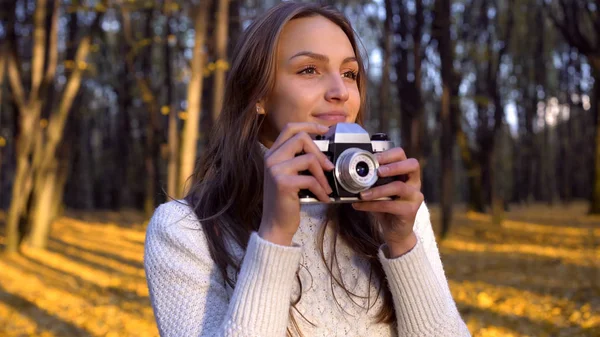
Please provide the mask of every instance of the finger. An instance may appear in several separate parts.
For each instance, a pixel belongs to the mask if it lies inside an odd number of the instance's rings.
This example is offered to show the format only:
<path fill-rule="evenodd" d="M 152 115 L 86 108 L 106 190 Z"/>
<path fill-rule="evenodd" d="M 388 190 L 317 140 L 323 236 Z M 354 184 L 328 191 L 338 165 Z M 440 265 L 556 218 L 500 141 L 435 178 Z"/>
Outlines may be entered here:
<path fill-rule="evenodd" d="M 314 177 L 306 175 L 279 175 L 275 177 L 275 182 L 279 189 L 284 192 L 287 191 L 292 191 L 297 195 L 302 189 L 306 189 L 310 191 L 322 202 L 330 202 L 330 199 L 328 195 L 321 185 Z"/>
<path fill-rule="evenodd" d="M 356 210 L 368 212 L 381 213 L 385 213 L 397 215 L 412 214 L 416 214 L 420 205 L 420 203 L 413 201 L 405 201 L 396 200 L 392 201 L 377 201 L 365 202 L 353 203 L 352 205 Z"/>
<path fill-rule="evenodd" d="M 383 165 L 378 168 L 378 173 L 380 177 L 385 177 L 405 175 L 409 178 L 406 183 L 420 190 L 421 186 L 421 171 L 419 161 L 413 158 L 410 158 L 405 160 L 393 162 L 385 165 Z"/>
<path fill-rule="evenodd" d="M 381 198 L 388 197 L 392 197 L 399 198 L 402 200 L 417 200 L 422 196 L 421 192 L 417 189 L 401 181 L 395 181 L 384 185 L 378 186 L 368 190 L 361 192 L 361 200 L 375 200 Z"/>
<path fill-rule="evenodd" d="M 333 169 L 334 167 L 333 163 L 322 153 L 308 134 L 304 132 L 300 132 L 279 147 L 276 151 L 271 153 L 266 160 L 266 166 L 270 167 L 276 164 L 290 159 L 303 152 L 314 154 L 318 159 L 323 169 L 328 171 Z"/>
<path fill-rule="evenodd" d="M 288 175 L 296 175 L 300 172 L 308 170 L 312 175 L 321 185 L 328 194 L 332 193 L 332 190 L 325 175 L 316 154 L 308 153 L 280 163 L 271 168 L 273 175 L 278 175 L 281 173 Z"/>
<path fill-rule="evenodd" d="M 380 165 L 388 164 L 389 163 L 398 161 L 402 161 L 407 159 L 407 157 L 404 150 L 400 147 L 396 147 L 385 151 L 376 153 L 375 155 Z"/>
<path fill-rule="evenodd" d="M 329 129 L 328 127 L 317 123 L 304 122 L 300 123 L 291 123 L 287 124 L 285 128 L 281 131 L 278 137 L 271 147 L 270 150 L 271 153 L 275 151 L 288 140 L 300 132 L 304 132 L 310 134 L 325 134 Z"/>

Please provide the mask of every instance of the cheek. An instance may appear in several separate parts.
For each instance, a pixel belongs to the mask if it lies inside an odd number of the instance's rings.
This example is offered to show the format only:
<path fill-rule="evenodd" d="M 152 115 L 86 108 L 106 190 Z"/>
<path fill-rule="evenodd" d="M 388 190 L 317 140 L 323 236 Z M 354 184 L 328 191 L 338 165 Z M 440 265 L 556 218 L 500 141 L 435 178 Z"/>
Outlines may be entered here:
<path fill-rule="evenodd" d="M 310 87 L 306 87 L 299 85 L 285 85 L 281 84 L 273 94 L 269 105 L 269 109 L 267 113 L 270 117 L 271 123 L 280 130 L 287 124 L 291 122 L 302 122 L 307 121 L 315 103 L 319 96 L 315 93 L 314 86 Z"/>
<path fill-rule="evenodd" d="M 360 94 L 358 88 L 351 88 L 353 89 L 349 89 L 349 97 L 348 101 L 349 111 L 352 117 L 353 117 L 353 121 L 355 121 L 358 114 L 359 108 L 360 110 L 361 101 Z"/>

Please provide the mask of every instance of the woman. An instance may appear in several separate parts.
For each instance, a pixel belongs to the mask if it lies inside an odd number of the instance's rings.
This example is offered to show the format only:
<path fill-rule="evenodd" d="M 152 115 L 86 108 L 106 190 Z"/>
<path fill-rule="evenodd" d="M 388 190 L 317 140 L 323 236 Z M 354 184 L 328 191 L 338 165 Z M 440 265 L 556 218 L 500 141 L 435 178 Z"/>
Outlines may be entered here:
<path fill-rule="evenodd" d="M 331 125 L 340 122 L 360 122 L 365 109 L 366 75 L 351 26 L 338 11 L 313 5 L 286 2 L 274 7 L 252 23 L 236 47 L 224 99 L 224 106 L 205 152 L 193 177 L 194 184 L 183 201 L 172 201 L 160 206 L 150 221 L 146 237 L 145 265 L 151 300 L 160 333 L 164 336 L 334 336 L 469 336 L 468 331 L 458 312 L 448 287 L 426 207 L 423 202 L 418 161 L 407 158 L 400 147 L 379 154 L 379 176 L 408 175 L 406 183 L 398 181 L 374 188 L 362 194 L 364 202 L 342 205 L 326 203 L 331 189 L 323 173 L 334 166 L 315 146 L 309 135 L 324 134 Z M 300 189 L 308 189 L 324 203 L 300 206 L 298 197 Z M 390 201 L 367 201 L 388 196 Z M 301 175 L 297 172 L 310 171 L 312 175 Z"/>

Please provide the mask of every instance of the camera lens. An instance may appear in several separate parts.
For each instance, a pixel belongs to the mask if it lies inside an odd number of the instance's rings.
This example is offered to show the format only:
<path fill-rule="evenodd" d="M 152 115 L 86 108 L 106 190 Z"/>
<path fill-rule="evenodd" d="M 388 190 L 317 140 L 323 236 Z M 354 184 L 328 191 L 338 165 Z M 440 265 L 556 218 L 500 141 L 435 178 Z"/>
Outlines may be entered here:
<path fill-rule="evenodd" d="M 368 164 L 363 161 L 360 161 L 356 166 L 356 173 L 361 177 L 365 177 L 367 176 L 369 172 L 369 168 Z"/>
<path fill-rule="evenodd" d="M 375 157 L 371 152 L 358 148 L 348 148 L 341 153 L 336 162 L 335 167 L 335 176 L 342 187 L 347 191 L 351 193 L 359 193 L 369 188 L 376 183 L 378 178 L 376 173 L 379 165 Z"/>

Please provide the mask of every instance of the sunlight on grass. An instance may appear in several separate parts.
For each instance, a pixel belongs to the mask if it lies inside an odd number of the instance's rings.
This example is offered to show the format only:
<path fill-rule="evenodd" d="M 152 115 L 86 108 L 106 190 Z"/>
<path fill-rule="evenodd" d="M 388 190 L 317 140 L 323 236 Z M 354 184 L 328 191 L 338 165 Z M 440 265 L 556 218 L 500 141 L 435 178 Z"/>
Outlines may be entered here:
<path fill-rule="evenodd" d="M 450 236 L 439 245 L 451 289 L 461 313 L 474 337 L 600 336 L 600 218 L 585 215 L 584 206 L 575 204 L 568 212 L 537 205 L 507 213 L 507 219 L 502 226 L 493 226 L 487 214 L 458 212 Z M 143 271 L 143 245 L 145 233 L 145 218 L 138 212 L 73 212 L 54 223 L 47 251 L 24 249 L 23 254 L 0 257 L 0 336 L 157 336 Z M 432 206 L 433 224 L 438 224 L 439 212 Z M 0 244 L 5 240 L 0 234 Z"/>
<path fill-rule="evenodd" d="M 506 213 L 507 217 L 501 226 L 493 226 L 490 215 L 472 212 L 457 214 L 457 221 L 449 238 L 441 243 L 440 248 L 453 295 L 473 336 L 600 336 L 600 234 L 599 221 L 591 221 L 596 218 L 586 215 L 586 207 L 582 204 L 569 205 L 567 210 L 539 205 Z M 439 212 L 432 211 L 432 218 L 439 217 Z"/>
<path fill-rule="evenodd" d="M 592 231 L 593 235 L 600 236 L 600 228 L 584 228 L 562 227 L 542 225 L 529 222 L 507 220 L 503 222 L 502 227 L 508 230 L 515 230 L 528 232 L 533 233 L 549 234 L 554 235 L 561 236 L 570 235 L 580 237 L 589 235 Z M 585 220 L 585 218 L 579 219 L 579 221 Z"/>
<path fill-rule="evenodd" d="M 593 264 L 596 261 L 600 260 L 600 251 L 591 249 L 569 249 L 553 247 L 546 247 L 539 245 L 517 244 L 508 243 L 504 244 L 496 244 L 473 242 L 452 238 L 443 243 L 445 248 L 458 250 L 476 252 L 511 253 L 529 254 L 547 258 L 554 258 L 559 259 L 563 262 L 577 265 L 586 266 Z"/>
<path fill-rule="evenodd" d="M 524 318 L 532 322 L 552 325 L 557 328 L 563 328 L 577 325 L 583 328 L 588 328 L 600 324 L 600 312 L 592 312 L 589 303 L 581 306 L 567 299 L 545 294 L 540 294 L 511 287 L 492 285 L 481 282 L 471 282 L 465 281 L 458 283 L 451 280 L 450 284 L 453 295 L 457 303 L 482 309 L 505 316 L 516 316 Z M 564 313 L 573 313 L 568 316 Z"/>
<path fill-rule="evenodd" d="M 47 251 L 41 251 L 24 248 L 22 255 L 5 256 L 0 261 L 0 269 L 4 271 L 0 284 L 0 335 L 51 336 L 158 336 L 149 302 L 142 261 L 143 253 L 144 225 L 125 222 L 123 226 L 112 223 L 86 222 L 66 217 L 55 223 Z"/>

